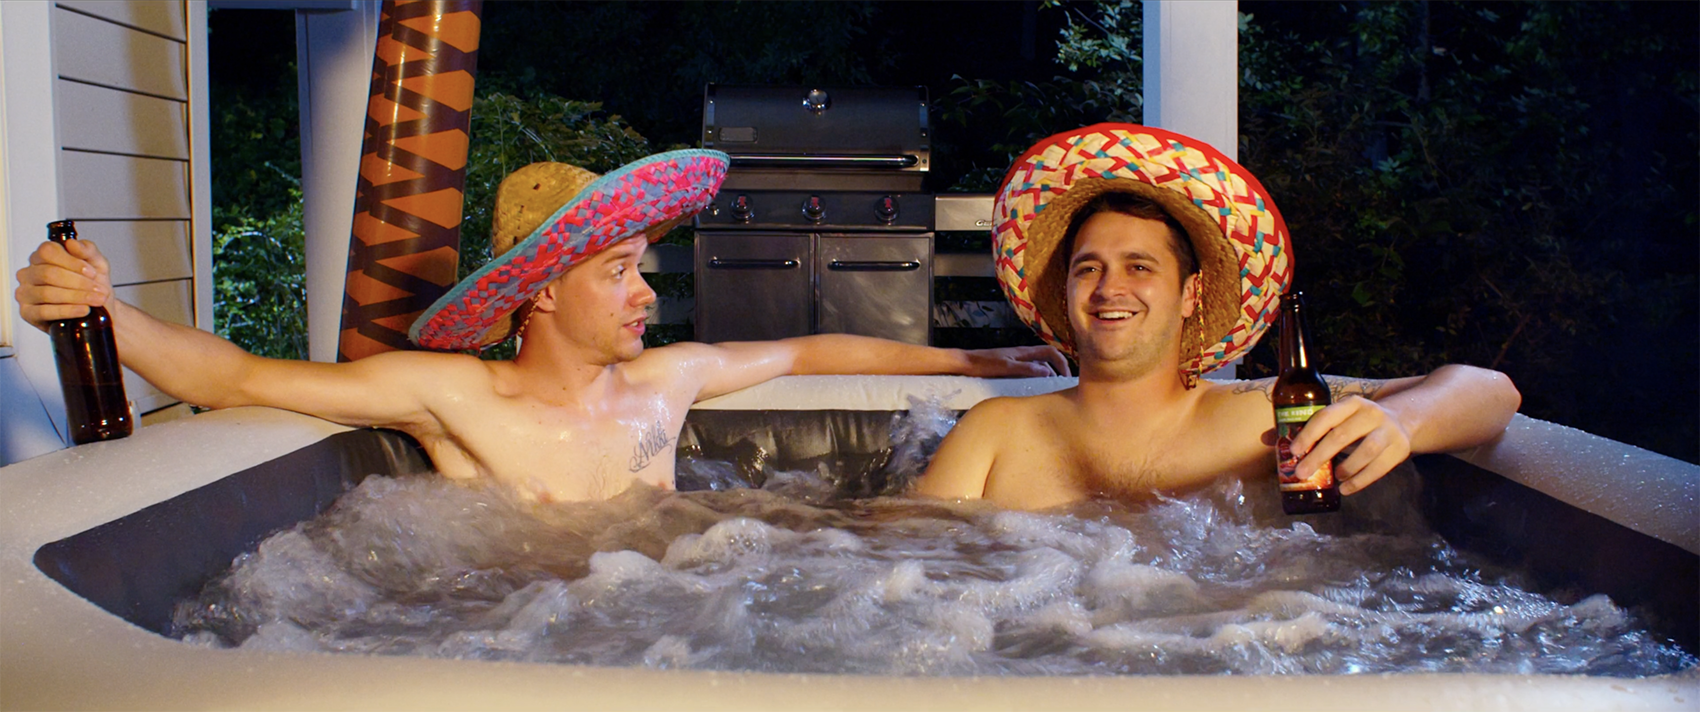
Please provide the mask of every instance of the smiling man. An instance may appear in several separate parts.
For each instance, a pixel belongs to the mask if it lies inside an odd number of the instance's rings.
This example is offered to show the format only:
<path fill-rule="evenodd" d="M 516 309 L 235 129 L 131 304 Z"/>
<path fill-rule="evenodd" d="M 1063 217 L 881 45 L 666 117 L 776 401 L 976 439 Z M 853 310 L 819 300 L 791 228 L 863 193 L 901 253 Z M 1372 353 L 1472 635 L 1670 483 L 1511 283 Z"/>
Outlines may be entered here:
<path fill-rule="evenodd" d="M 1039 376 L 1068 369 L 1060 354 L 1048 347 L 976 351 L 931 348 L 847 335 L 820 335 L 773 342 L 716 344 L 681 343 L 645 351 L 642 338 L 647 310 L 657 297 L 637 270 L 648 244 L 707 204 L 725 176 L 727 156 L 716 151 L 686 150 L 654 155 L 602 176 L 559 162 L 532 164 L 507 177 L 499 188 L 493 226 L 494 259 L 444 296 L 416 321 L 409 337 L 425 348 L 463 352 L 524 335 L 512 361 L 485 361 L 467 353 L 387 352 L 351 363 L 329 364 L 259 358 L 207 333 L 155 319 L 113 298 L 106 261 L 90 242 L 44 243 L 18 274 L 21 315 L 34 326 L 86 313 L 88 305 L 105 305 L 112 314 L 123 363 L 164 391 L 189 403 L 218 408 L 253 404 L 287 409 L 354 426 L 388 427 L 405 432 L 419 441 L 443 476 L 464 480 L 492 478 L 541 499 L 590 500 L 611 497 L 637 482 L 670 489 L 675 479 L 673 449 L 691 403 L 787 374 L 948 373 L 984 376 Z"/>
<path fill-rule="evenodd" d="M 1272 381 L 1213 383 L 1198 378 L 1249 350 L 1271 321 L 1293 271 L 1286 228 L 1268 194 L 1246 170 L 1197 140 L 1157 129 L 1125 124 L 1102 124 L 1047 138 L 1016 161 L 998 194 L 994 238 L 1000 279 L 1018 314 L 1047 341 L 1076 356 L 1080 371 L 1078 387 L 1033 397 L 990 399 L 972 408 L 946 438 L 915 491 L 937 497 L 985 498 L 1010 507 L 1045 508 L 1097 496 L 1132 499 L 1204 485 L 1224 476 L 1274 478 Z M 1360 491 L 1414 453 L 1451 451 L 1487 442 L 1504 430 L 1521 398 L 1503 373 L 1454 364 L 1423 377 L 1377 380 L 1329 377 L 1336 403 L 1315 415 L 1291 445 L 1305 455 L 1298 467 L 1304 477 L 1351 446 L 1356 448 L 1334 468 L 1344 494 Z"/>

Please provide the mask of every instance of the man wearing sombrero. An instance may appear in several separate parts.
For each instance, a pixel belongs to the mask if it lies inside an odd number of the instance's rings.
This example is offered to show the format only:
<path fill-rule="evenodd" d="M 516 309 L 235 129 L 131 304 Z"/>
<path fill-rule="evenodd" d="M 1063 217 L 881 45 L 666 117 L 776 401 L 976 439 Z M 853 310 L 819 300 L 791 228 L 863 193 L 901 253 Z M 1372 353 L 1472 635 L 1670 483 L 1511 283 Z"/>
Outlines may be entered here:
<path fill-rule="evenodd" d="M 821 335 L 774 342 L 710 345 L 687 342 L 645 351 L 641 340 L 647 308 L 656 298 L 637 270 L 648 244 L 708 204 L 726 174 L 728 157 L 716 151 L 684 150 L 650 156 L 603 176 L 563 163 L 532 164 L 507 177 L 499 188 L 493 228 L 496 257 L 440 299 L 415 322 L 409 337 L 426 348 L 448 351 L 476 349 L 520 333 L 523 345 L 512 361 L 484 361 L 466 353 L 388 352 L 350 363 L 326 364 L 258 358 L 206 332 L 157 320 L 112 298 L 107 262 L 90 243 L 43 244 L 18 274 L 21 313 L 33 325 L 86 314 L 86 305 L 106 305 L 114 321 L 122 362 L 162 390 L 189 403 L 215 407 L 262 405 L 293 410 L 350 425 L 388 427 L 409 433 L 426 449 L 440 473 L 455 479 L 494 478 L 543 499 L 595 500 L 617 494 L 636 482 L 671 488 L 675 462 L 672 451 L 691 403 L 790 373 L 955 373 L 986 376 L 1046 375 L 1068 369 L 1060 354 L 1047 347 L 963 352 L 846 335 Z"/>
<path fill-rule="evenodd" d="M 1247 352 L 1272 320 L 1293 272 L 1288 232 L 1270 196 L 1250 173 L 1202 142 L 1162 130 L 1127 124 L 1101 124 L 1049 137 L 1018 158 L 1006 176 L 995 203 L 993 246 L 1002 288 L 1018 315 L 1048 342 L 1076 357 L 1080 370 L 1078 387 L 1037 397 L 992 399 L 975 406 L 948 435 L 916 490 L 928 496 L 986 498 L 1009 507 L 1042 508 L 1094 496 L 1130 497 L 1200 485 L 1221 476 L 1274 477 L 1272 381 L 1213 383 L 1198 378 Z M 1356 450 L 1334 468 L 1344 494 L 1359 491 L 1414 453 L 1451 451 L 1486 442 L 1504 430 L 1521 398 L 1504 374 L 1455 364 L 1422 377 L 1382 381 L 1330 377 L 1336 403 L 1315 415 L 1291 446 L 1307 454 L 1298 466 L 1302 478 L 1353 444 Z"/>

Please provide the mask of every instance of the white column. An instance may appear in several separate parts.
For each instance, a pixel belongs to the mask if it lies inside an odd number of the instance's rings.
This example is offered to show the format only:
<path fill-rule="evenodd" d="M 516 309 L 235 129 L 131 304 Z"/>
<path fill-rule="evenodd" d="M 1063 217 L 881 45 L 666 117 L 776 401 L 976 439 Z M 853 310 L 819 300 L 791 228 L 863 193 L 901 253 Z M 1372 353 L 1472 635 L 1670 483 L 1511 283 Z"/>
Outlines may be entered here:
<path fill-rule="evenodd" d="M 382 4 L 376 0 L 355 1 L 353 10 L 326 12 L 297 10 L 298 72 L 308 320 L 310 359 L 332 363 L 336 357 L 350 236 L 374 51 Z"/>
<path fill-rule="evenodd" d="M 52 48 L 52 4 L 0 2 L 0 249 L 6 253 L 0 263 L 4 296 L 0 296 L 0 340 L 10 340 L 0 344 L 0 466 L 66 447 L 65 413 L 51 343 L 47 335 L 23 322 L 11 294 L 16 285 L 14 271 L 28 264 L 28 256 L 46 238 L 46 222 L 61 219 L 54 95 L 56 75 Z"/>
<path fill-rule="evenodd" d="M 1238 63 L 1237 59 L 1238 17 L 1236 0 L 1146 0 L 1143 4 L 1144 44 L 1144 123 L 1203 140 L 1232 159 L 1237 160 Z"/>
<path fill-rule="evenodd" d="M 194 261 L 193 297 L 195 327 L 208 332 L 214 332 L 214 279 L 212 248 L 210 131 L 211 123 L 207 26 L 208 4 L 203 0 L 191 0 L 186 7 L 186 25 L 189 71 L 189 123 L 191 150 L 190 171 L 192 206 L 191 226 Z"/>
<path fill-rule="evenodd" d="M 1237 162 L 1238 120 L 1238 9 L 1236 0 L 1144 0 L 1143 5 L 1144 43 L 1143 47 L 1144 123 L 1202 140 Z M 1205 376 L 1214 380 L 1234 380 L 1239 359 Z"/>

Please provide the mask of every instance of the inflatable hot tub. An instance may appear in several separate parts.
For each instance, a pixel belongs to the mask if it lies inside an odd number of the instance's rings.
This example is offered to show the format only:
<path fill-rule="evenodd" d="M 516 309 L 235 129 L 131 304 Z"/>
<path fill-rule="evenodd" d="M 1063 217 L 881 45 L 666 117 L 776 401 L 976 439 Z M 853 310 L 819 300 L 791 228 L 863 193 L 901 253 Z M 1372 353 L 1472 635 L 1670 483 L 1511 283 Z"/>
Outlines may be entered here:
<path fill-rule="evenodd" d="M 366 476 L 426 473 L 429 465 L 409 439 L 388 431 L 349 429 L 289 412 L 242 407 L 143 429 L 129 439 L 73 448 L 0 469 L 0 709 L 506 709 L 1083 709 L 1145 707 L 1176 709 L 1694 709 L 1700 702 L 1700 670 L 1636 679 L 1550 675 L 1409 674 L 1324 676 L 1185 676 L 942 678 L 709 672 L 213 649 L 165 638 L 174 601 L 193 593 L 266 535 L 313 516 Z M 1650 612 L 1664 633 L 1692 653 L 1700 631 L 1700 468 L 1564 427 L 1518 416 L 1500 441 L 1464 454 L 1422 458 L 1422 509 L 1432 526 L 1458 549 L 1524 566 L 1538 581 L 1609 595 L 1618 605 Z M 1070 379 L 986 380 L 945 377 L 792 377 L 700 404 L 689 419 L 682 444 L 708 452 L 742 441 L 754 422 L 801 416 L 787 442 L 766 442 L 761 447 L 791 461 L 863 457 L 877 449 L 890 413 L 908 408 L 912 397 L 938 399 L 959 410 L 992 395 L 1027 394 L 1067 387 Z"/>

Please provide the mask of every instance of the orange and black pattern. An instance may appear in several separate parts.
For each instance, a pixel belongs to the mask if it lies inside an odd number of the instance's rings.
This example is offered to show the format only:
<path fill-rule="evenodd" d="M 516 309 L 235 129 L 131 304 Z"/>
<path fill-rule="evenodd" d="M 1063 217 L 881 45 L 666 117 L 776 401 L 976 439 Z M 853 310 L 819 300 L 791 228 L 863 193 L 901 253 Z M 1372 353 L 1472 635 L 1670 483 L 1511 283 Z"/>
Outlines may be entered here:
<path fill-rule="evenodd" d="M 456 283 L 470 119 L 481 19 L 480 0 L 384 0 L 375 53 L 358 182 L 341 325 L 338 361 L 351 361 L 385 351 L 408 348 L 407 331 L 417 316 Z"/>

